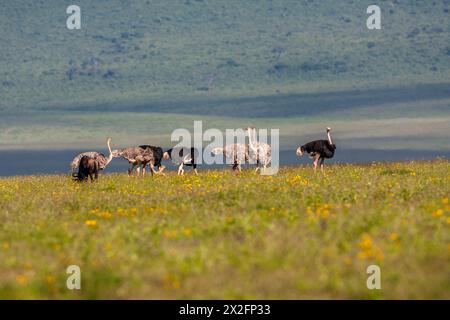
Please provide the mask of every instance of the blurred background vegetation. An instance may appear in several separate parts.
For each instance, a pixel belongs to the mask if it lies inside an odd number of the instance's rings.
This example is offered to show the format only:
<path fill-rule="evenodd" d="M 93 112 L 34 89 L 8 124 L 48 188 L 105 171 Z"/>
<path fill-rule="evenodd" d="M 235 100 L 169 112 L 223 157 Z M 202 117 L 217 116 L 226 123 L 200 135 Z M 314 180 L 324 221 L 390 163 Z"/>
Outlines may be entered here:
<path fill-rule="evenodd" d="M 341 146 L 354 149 L 369 143 L 372 148 L 450 150 L 448 129 L 450 104 L 450 1 L 376 1 L 382 11 L 382 30 L 368 30 L 366 8 L 374 1 L 312 1 L 281 0 L 239 1 L 203 0 L 144 1 L 109 0 L 105 1 L 77 1 L 82 13 L 82 30 L 67 30 L 65 9 L 74 1 L 45 0 L 31 1 L 2 1 L 0 15 L 0 149 L 71 148 L 104 146 L 104 137 L 112 135 L 118 144 L 168 144 L 171 131 L 179 127 L 191 128 L 193 120 L 204 120 L 204 125 L 220 128 L 252 125 L 281 128 L 283 148 L 289 148 L 322 132 L 325 125 L 333 126 Z"/>

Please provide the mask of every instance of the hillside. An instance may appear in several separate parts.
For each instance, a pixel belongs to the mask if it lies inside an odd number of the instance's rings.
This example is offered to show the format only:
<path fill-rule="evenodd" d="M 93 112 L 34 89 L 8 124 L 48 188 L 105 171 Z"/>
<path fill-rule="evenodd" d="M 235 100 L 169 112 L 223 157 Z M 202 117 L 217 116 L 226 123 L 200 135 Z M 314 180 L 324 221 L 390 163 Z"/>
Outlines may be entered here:
<path fill-rule="evenodd" d="M 66 29 L 66 4 L 56 0 L 28 1 L 21 0 L 2 4 L 0 14 L 0 149 L 38 149 L 103 148 L 105 136 L 113 136 L 116 145 L 143 144 L 170 145 L 170 134 L 174 128 L 191 128 L 194 120 L 204 120 L 204 126 L 222 129 L 248 126 L 281 128 L 282 148 L 291 149 L 301 142 L 322 134 L 325 125 L 333 127 L 339 146 L 346 148 L 433 150 L 450 150 L 448 127 L 450 103 L 450 25 L 448 1 L 381 1 L 382 30 L 370 31 L 366 27 L 368 1 L 298 1 L 294 0 L 252 1 L 193 0 L 173 1 L 125 1 L 113 0 L 106 2 L 78 1 L 82 11 L 82 30 Z"/>
<path fill-rule="evenodd" d="M 366 27 L 366 9 L 371 1 L 298 1 L 294 0 L 252 1 L 191 0 L 175 1 L 126 1 L 112 0 L 107 2 L 77 1 L 82 10 L 82 30 L 66 30 L 66 4 L 57 0 L 25 1 L 3 2 L 0 14 L 0 47 L 1 109 L 76 106 L 115 102 L 146 103 L 162 99 L 178 100 L 188 97 L 233 97 L 270 95 L 284 93 L 314 92 L 422 83 L 450 82 L 449 1 L 381 1 L 383 30 L 370 32 Z"/>

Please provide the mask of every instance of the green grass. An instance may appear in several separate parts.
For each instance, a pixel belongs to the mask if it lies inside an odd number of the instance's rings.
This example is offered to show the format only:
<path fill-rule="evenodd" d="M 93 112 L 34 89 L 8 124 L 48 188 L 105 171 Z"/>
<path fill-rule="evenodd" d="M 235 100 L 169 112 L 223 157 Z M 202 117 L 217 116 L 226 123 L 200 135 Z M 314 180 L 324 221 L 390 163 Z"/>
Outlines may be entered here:
<path fill-rule="evenodd" d="M 430 298 L 449 299 L 450 227 L 450 163 L 445 160 L 428 162 L 391 163 L 364 165 L 336 165 L 327 167 L 325 174 L 314 174 L 311 167 L 283 167 L 278 175 L 270 177 L 255 175 L 251 169 L 237 175 L 228 169 L 213 171 L 201 170 L 199 177 L 189 173 L 180 178 L 172 173 L 154 178 L 131 178 L 123 174 L 103 174 L 97 184 L 81 184 L 73 182 L 66 176 L 37 176 L 0 178 L 0 298 L 150 298 L 242 298 L 247 299 L 352 298 L 373 299 Z M 371 291 L 366 288 L 366 267 L 372 264 L 380 265 L 382 274 L 382 290 Z M 81 266 L 82 291 L 66 290 L 66 267 L 72 264 Z"/>

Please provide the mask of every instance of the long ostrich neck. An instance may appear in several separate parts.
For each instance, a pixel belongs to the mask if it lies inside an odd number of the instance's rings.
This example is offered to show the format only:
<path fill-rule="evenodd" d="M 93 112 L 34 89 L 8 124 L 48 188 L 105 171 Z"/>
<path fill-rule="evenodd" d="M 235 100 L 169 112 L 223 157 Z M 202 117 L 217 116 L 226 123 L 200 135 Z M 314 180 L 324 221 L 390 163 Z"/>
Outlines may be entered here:
<path fill-rule="evenodd" d="M 110 140 L 112 139 L 108 139 L 107 142 L 107 144 L 109 152 L 109 156 L 108 156 L 106 165 L 110 163 L 113 158 L 112 149 L 111 151 Z"/>
<path fill-rule="evenodd" d="M 248 130 L 249 134 L 249 144 L 252 149 L 252 150 L 256 150 L 256 129 L 250 129 L 250 127 Z"/>
<path fill-rule="evenodd" d="M 329 130 L 327 133 L 328 137 L 328 140 L 331 145 L 333 144 L 331 139 L 331 135 Z"/>

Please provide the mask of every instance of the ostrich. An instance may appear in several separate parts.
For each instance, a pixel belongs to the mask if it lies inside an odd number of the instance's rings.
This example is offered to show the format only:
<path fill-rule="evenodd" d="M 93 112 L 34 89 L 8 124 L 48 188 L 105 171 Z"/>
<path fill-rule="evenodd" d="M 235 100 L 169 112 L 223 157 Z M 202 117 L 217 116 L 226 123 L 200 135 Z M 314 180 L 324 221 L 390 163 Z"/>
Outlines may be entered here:
<path fill-rule="evenodd" d="M 158 173 L 162 173 L 165 168 L 166 167 L 161 164 L 164 154 L 163 149 L 160 147 L 153 146 L 147 145 L 142 145 L 138 147 L 146 150 L 148 150 L 153 153 L 153 160 L 147 163 L 143 163 L 142 166 L 142 172 L 144 176 L 145 172 L 145 168 L 149 164 L 152 175 Z M 154 168 L 156 166 L 158 167 L 158 171 L 155 171 Z"/>
<path fill-rule="evenodd" d="M 107 157 L 102 153 L 97 152 L 93 151 L 88 152 L 84 152 L 78 155 L 74 158 L 70 164 L 70 166 L 72 173 L 74 173 L 76 168 L 79 166 L 81 159 L 85 156 L 97 160 L 97 161 L 99 165 L 99 170 L 102 170 L 106 168 L 106 167 L 111 161 L 113 157 L 113 153 L 110 146 L 111 138 L 107 138 L 107 144 L 109 152 L 109 156 Z"/>
<path fill-rule="evenodd" d="M 233 143 L 235 144 L 230 144 L 223 147 L 214 147 L 211 151 L 214 155 L 222 154 L 226 157 L 232 159 L 233 163 L 232 170 L 241 172 L 242 168 L 241 169 L 241 164 L 247 162 L 249 159 L 249 148 L 247 144 Z"/>
<path fill-rule="evenodd" d="M 152 150 L 148 148 L 134 147 L 126 147 L 128 148 L 117 149 L 112 151 L 113 157 L 121 157 L 128 161 L 131 167 L 128 170 L 128 174 L 131 176 L 135 168 L 139 176 L 141 165 L 144 169 L 147 164 L 151 163 L 155 163 L 154 155 Z M 151 172 L 153 176 L 153 169 Z"/>
<path fill-rule="evenodd" d="M 80 182 L 84 181 L 88 181 L 88 178 L 90 178 L 91 182 L 98 180 L 98 173 L 100 169 L 100 164 L 98 160 L 94 158 L 88 157 L 90 156 L 84 156 L 80 159 L 79 164 L 79 168 L 78 173 L 73 173 L 73 177 Z"/>
<path fill-rule="evenodd" d="M 270 163 L 272 159 L 272 150 L 270 145 L 266 143 L 257 141 L 256 128 L 249 127 L 246 129 L 249 136 L 249 148 L 252 152 L 249 153 L 249 156 L 253 159 L 251 160 L 256 160 L 257 167 L 255 171 L 257 173 L 260 169 L 260 164 L 262 163 L 264 171 Z"/>
<path fill-rule="evenodd" d="M 174 160 L 174 164 L 179 165 L 178 171 L 178 175 L 183 175 L 184 171 L 183 166 L 192 166 L 194 171 L 196 175 L 198 174 L 197 170 L 197 166 L 198 150 L 192 147 L 193 148 L 175 148 L 177 149 L 172 148 L 163 153 L 163 160 L 167 160 L 171 159 Z M 178 152 L 178 155 L 175 153 Z"/>
<path fill-rule="evenodd" d="M 333 158 L 336 149 L 336 145 L 332 143 L 330 131 L 331 133 L 331 129 L 332 128 L 328 127 L 326 128 L 328 140 L 316 140 L 308 143 L 302 146 L 297 148 L 296 152 L 297 156 L 302 156 L 305 152 L 309 154 L 314 160 L 314 170 L 318 169 L 317 168 L 318 162 L 320 159 L 320 166 L 323 171 L 324 165 L 324 160 L 327 159 Z"/>

